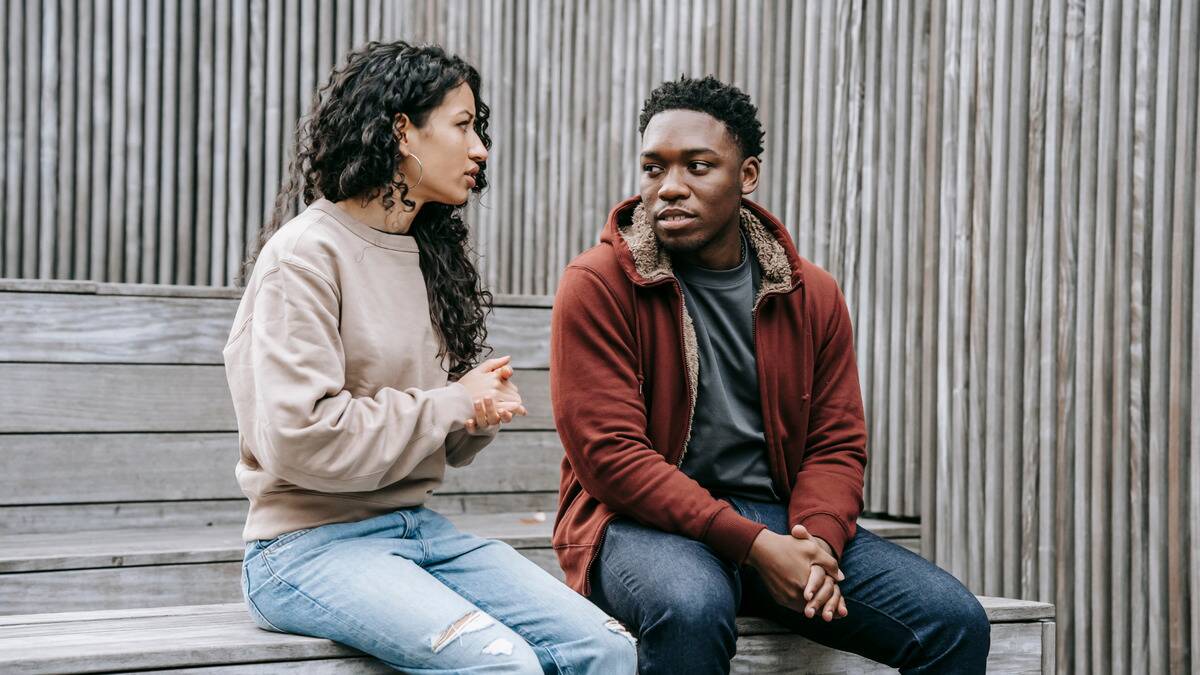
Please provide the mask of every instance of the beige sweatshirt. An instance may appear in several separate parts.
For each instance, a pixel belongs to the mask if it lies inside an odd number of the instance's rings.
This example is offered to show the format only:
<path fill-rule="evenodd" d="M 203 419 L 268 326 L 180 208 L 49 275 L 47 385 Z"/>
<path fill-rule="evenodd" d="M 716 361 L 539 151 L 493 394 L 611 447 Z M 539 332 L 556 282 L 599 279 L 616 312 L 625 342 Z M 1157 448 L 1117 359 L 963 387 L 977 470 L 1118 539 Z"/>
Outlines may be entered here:
<path fill-rule="evenodd" d="M 251 503 L 243 536 L 248 541 L 330 523 L 355 521 L 422 503 L 441 484 L 446 464 L 465 466 L 494 436 L 494 430 L 472 435 L 462 425 L 474 412 L 465 387 L 449 381 L 438 355 L 438 342 L 431 321 L 415 238 L 390 234 L 366 226 L 327 200 L 318 201 L 280 228 L 263 248 L 243 296 L 223 355 L 238 422 L 241 455 L 235 475 Z"/>

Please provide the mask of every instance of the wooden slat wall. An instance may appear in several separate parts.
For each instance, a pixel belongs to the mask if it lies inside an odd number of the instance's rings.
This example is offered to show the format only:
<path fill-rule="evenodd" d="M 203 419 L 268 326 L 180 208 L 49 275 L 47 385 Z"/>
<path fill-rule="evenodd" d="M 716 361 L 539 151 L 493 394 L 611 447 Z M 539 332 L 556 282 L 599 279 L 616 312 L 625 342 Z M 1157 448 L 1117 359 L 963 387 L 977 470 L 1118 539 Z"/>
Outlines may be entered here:
<path fill-rule="evenodd" d="M 836 275 L 851 307 L 872 441 L 867 510 L 922 518 L 925 550 L 979 592 L 1055 601 L 1059 608 L 1059 662 L 1065 672 L 1186 672 L 1200 664 L 1200 444 L 1196 390 L 1200 385 L 1200 267 L 1196 263 L 1200 3 L 1195 0 L 880 0 L 740 0 L 473 0 L 396 2 L 331 0 L 92 0 L 76 3 L 5 0 L 0 16 L 0 186 L 0 277 L 229 285 L 246 244 L 262 221 L 285 169 L 291 134 L 311 95 L 348 47 L 374 39 L 437 40 L 480 66 L 493 116 L 492 189 L 469 209 L 486 280 L 496 293 L 552 294 L 565 262 L 594 242 L 609 205 L 636 190 L 637 114 L 642 97 L 665 78 L 712 73 L 740 85 L 756 99 L 767 134 L 760 200 L 786 220 L 803 254 Z"/>

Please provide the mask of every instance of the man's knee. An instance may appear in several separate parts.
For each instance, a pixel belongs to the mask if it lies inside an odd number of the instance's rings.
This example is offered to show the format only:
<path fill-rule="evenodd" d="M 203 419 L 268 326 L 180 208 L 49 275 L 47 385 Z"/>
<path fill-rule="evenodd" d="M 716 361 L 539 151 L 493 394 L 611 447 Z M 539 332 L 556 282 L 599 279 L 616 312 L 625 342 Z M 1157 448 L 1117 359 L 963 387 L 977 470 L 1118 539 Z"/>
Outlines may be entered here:
<path fill-rule="evenodd" d="M 657 621 L 670 627 L 670 631 L 694 636 L 698 639 L 735 639 L 736 599 L 732 590 L 726 585 L 711 585 L 672 583 L 665 585 L 653 599 L 653 614 Z"/>
<path fill-rule="evenodd" d="M 977 598 L 964 588 L 960 592 L 949 593 L 947 598 L 939 604 L 937 629 L 938 637 L 934 642 L 940 647 L 938 655 L 931 655 L 939 662 L 953 663 L 967 672 L 982 672 L 990 649 L 990 622 L 985 611 Z"/>

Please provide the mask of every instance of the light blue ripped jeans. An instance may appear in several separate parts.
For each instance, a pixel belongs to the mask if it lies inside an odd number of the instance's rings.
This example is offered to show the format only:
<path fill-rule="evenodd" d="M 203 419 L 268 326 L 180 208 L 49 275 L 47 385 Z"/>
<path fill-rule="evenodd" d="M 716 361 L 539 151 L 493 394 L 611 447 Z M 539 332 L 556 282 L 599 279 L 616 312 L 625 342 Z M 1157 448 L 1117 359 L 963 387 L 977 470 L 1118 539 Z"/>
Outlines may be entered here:
<path fill-rule="evenodd" d="M 636 651 L 631 637 L 602 611 L 504 543 L 460 532 L 442 515 L 418 506 L 354 523 L 330 524 L 248 544 L 243 566 L 243 589 L 252 617 L 263 629 L 327 638 L 365 652 L 406 673 L 635 673 Z"/>

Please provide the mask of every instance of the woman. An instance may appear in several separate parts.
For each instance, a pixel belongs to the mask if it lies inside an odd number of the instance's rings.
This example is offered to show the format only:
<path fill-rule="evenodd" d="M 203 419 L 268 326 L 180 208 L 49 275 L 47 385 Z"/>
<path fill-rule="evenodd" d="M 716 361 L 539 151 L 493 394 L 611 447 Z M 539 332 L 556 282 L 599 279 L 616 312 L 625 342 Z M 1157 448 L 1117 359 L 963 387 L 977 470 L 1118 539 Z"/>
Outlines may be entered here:
<path fill-rule="evenodd" d="M 483 351 L 490 300 L 471 261 L 460 206 L 485 187 L 488 107 L 479 100 L 480 78 L 474 67 L 438 48 L 397 43 L 368 45 L 335 71 L 299 130 L 293 173 L 266 228 L 224 355 L 240 431 L 241 453 L 236 475 L 251 504 L 245 528 L 244 591 L 252 617 L 264 629 L 324 637 L 349 645 L 406 672 L 633 672 L 635 656 L 631 641 L 601 611 L 504 544 L 465 534 L 422 504 L 441 482 L 446 465 L 463 466 L 491 441 L 500 426 L 525 413 L 508 356 L 473 365 Z M 281 214 L 300 189 L 307 209 L 280 227 Z"/>

